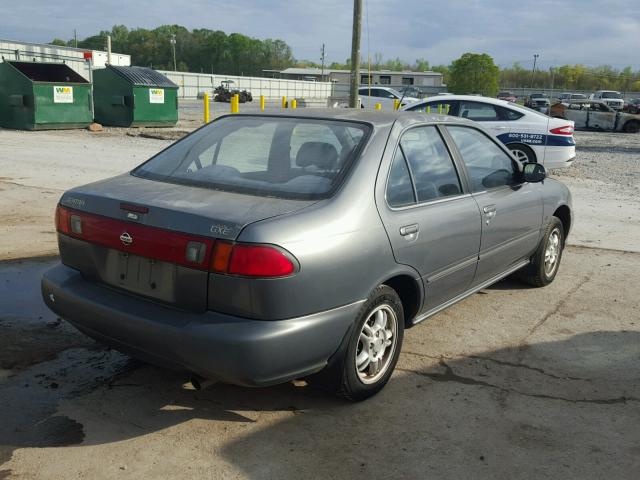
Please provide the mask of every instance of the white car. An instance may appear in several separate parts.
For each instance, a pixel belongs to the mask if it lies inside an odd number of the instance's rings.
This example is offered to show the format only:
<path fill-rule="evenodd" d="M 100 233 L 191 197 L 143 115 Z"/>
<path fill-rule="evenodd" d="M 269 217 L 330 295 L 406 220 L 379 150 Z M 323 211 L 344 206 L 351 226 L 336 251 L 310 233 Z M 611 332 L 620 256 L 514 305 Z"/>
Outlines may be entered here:
<path fill-rule="evenodd" d="M 624 100 L 623 96 L 620 92 L 616 91 L 606 90 L 600 90 L 590 95 L 589 99 L 598 100 L 602 101 L 615 110 L 622 110 L 624 106 Z"/>
<path fill-rule="evenodd" d="M 403 96 L 403 94 L 392 88 L 388 87 L 375 86 L 361 86 L 358 90 L 362 108 L 374 108 L 376 103 L 380 103 L 383 109 L 388 110 L 392 110 L 394 107 L 394 101 L 399 99 L 402 107 L 420 100 L 414 97 Z"/>
<path fill-rule="evenodd" d="M 448 95 L 429 98 L 407 106 L 401 110 L 445 114 L 467 118 L 479 122 L 509 148 L 517 159 L 522 162 L 536 162 L 542 164 L 548 169 L 569 167 L 575 158 L 574 122 L 551 117 L 539 112 L 507 101 L 486 97 L 463 95 Z"/>

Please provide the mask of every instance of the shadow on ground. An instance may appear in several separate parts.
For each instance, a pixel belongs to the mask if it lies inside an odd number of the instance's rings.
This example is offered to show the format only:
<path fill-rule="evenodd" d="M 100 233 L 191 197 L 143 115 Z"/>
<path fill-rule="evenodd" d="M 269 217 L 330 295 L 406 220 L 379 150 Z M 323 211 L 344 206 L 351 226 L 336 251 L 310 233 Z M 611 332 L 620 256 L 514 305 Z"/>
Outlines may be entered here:
<path fill-rule="evenodd" d="M 563 336 L 557 340 L 448 358 L 404 352 L 396 374 L 380 395 L 359 404 L 347 403 L 301 384 L 290 384 L 256 390 L 218 384 L 200 393 L 180 387 L 187 375 L 139 364 L 118 353 L 102 348 L 69 331 L 67 344 L 61 343 L 53 359 L 24 363 L 10 370 L 0 365 L 0 464 L 9 461 L 15 449 L 34 447 L 46 448 L 78 445 L 80 451 L 127 440 L 126 453 L 138 442 L 143 453 L 161 445 L 174 467 L 191 463 L 219 478 L 229 471 L 218 471 L 221 463 L 249 478 L 508 478 L 636 478 L 640 467 L 640 331 L 603 331 Z M 132 465 L 142 453 L 129 457 L 129 473 L 150 476 L 148 464 Z M 47 341 L 49 333 L 30 325 L 33 345 Z M 0 303 L 0 314 L 10 315 L 13 322 L 18 311 L 13 302 Z M 46 328 L 61 328 L 44 312 L 38 319 Z M 0 316 L 0 324 L 12 329 L 19 327 Z M 10 470 L 0 468 L 0 478 L 9 478 Z M 496 287 L 511 289 L 511 279 Z M 29 282 L 25 282 L 23 295 L 28 295 Z M 5 348 L 6 337 L 1 337 L 0 349 Z M 102 449 L 101 454 L 112 454 L 113 449 Z"/>

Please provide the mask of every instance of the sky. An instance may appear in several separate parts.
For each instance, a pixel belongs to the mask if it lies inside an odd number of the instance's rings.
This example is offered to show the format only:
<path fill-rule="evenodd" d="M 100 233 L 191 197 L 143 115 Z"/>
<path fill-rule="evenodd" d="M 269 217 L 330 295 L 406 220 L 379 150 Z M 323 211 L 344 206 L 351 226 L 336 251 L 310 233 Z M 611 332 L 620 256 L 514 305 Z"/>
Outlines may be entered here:
<path fill-rule="evenodd" d="M 363 0 L 364 9 L 361 46 L 363 59 L 378 52 L 386 59 L 399 57 L 411 63 L 418 58 L 426 58 L 432 65 L 448 64 L 465 52 L 487 53 L 502 67 L 517 62 L 526 67 L 532 63 L 534 53 L 539 55 L 538 64 L 542 69 L 563 64 L 630 66 L 635 70 L 640 69 L 640 0 L 482 0 L 448 0 L 439 2 L 424 0 Z M 257 38 L 281 38 L 290 45 L 296 58 L 319 61 L 321 45 L 325 42 L 327 61 L 343 62 L 350 56 L 353 3 L 349 0 L 298 1 L 294 0 L 155 0 L 151 1 L 93 0 L 89 1 L 67 0 L 1 0 L 0 38 L 34 42 L 48 42 L 55 38 L 71 39 L 75 28 L 81 38 L 109 29 L 117 23 L 132 27 L 152 28 L 164 24 L 177 24 L 187 27 L 238 32 Z"/>

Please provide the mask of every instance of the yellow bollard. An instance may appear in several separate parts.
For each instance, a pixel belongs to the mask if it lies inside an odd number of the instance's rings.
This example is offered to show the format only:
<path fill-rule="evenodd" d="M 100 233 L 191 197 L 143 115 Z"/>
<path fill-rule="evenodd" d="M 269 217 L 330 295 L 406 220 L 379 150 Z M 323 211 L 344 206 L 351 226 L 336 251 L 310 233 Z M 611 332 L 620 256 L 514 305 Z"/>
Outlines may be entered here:
<path fill-rule="evenodd" d="M 438 104 L 438 114 L 442 114 L 442 104 Z"/>
<path fill-rule="evenodd" d="M 382 108 L 382 107 L 381 103 L 376 103 L 375 106 L 375 110 L 381 110 Z"/>
<path fill-rule="evenodd" d="M 296 99 L 292 99 L 291 102 L 291 109 L 296 109 L 297 107 L 297 101 Z"/>
<path fill-rule="evenodd" d="M 203 97 L 203 108 L 204 122 L 205 124 L 210 122 L 210 111 L 209 96 L 206 92 Z"/>
<path fill-rule="evenodd" d="M 446 104 L 445 107 L 445 112 L 448 116 L 450 109 L 450 104 Z"/>
<path fill-rule="evenodd" d="M 282 107 L 283 109 L 287 108 L 287 98 L 288 97 L 284 96 L 282 98 Z"/>
<path fill-rule="evenodd" d="M 431 113 L 431 107 L 429 106 L 427 106 L 427 110 L 426 111 L 427 113 Z"/>
<path fill-rule="evenodd" d="M 239 97 L 236 93 L 231 99 L 231 113 L 238 113 L 239 111 Z"/>
<path fill-rule="evenodd" d="M 264 95 L 261 95 L 260 98 L 260 109 L 263 113 L 265 110 L 265 99 Z"/>
<path fill-rule="evenodd" d="M 394 110 L 399 110 L 400 106 L 400 100 L 396 99 L 394 99 Z"/>

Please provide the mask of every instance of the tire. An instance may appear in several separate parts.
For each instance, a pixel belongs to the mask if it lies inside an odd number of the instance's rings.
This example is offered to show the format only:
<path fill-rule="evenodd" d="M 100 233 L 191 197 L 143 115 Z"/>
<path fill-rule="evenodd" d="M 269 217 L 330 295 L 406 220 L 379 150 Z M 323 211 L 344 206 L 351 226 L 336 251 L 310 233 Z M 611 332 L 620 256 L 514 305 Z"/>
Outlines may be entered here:
<path fill-rule="evenodd" d="M 536 156 L 532 149 L 525 145 L 519 144 L 511 144 L 506 147 L 513 153 L 517 160 L 523 163 L 537 163 Z"/>
<path fill-rule="evenodd" d="M 531 258 L 531 263 L 526 267 L 519 271 L 517 275 L 522 281 L 536 287 L 542 287 L 548 285 L 553 282 L 558 271 L 562 256 L 565 236 L 562 222 L 557 217 L 553 217 L 546 229 L 542 240 L 537 250 Z M 552 260 L 552 265 L 548 262 Z"/>
<path fill-rule="evenodd" d="M 636 133 L 640 132 L 640 122 L 633 120 L 631 120 L 624 124 L 624 125 L 623 129 L 625 133 Z"/>
<path fill-rule="evenodd" d="M 404 314 L 401 301 L 395 290 L 385 285 L 379 285 L 363 305 L 350 332 L 338 352 L 323 371 L 307 379 L 310 384 L 332 392 L 350 401 L 362 401 L 378 393 L 387 383 L 397 363 L 402 345 L 404 330 Z M 363 342 L 362 334 L 366 335 L 374 343 Z M 374 363 L 378 365 L 377 372 L 371 359 L 376 357 L 380 359 Z M 358 368 L 358 361 L 361 366 L 366 363 L 365 368 Z M 382 328 L 376 329 L 376 325 Z"/>

